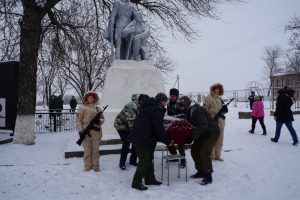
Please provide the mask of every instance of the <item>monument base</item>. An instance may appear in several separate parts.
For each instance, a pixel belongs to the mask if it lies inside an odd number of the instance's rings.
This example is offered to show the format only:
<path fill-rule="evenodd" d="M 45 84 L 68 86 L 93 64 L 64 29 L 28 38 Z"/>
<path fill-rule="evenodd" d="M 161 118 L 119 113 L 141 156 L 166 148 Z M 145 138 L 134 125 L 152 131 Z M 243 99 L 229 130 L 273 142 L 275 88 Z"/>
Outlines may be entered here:
<path fill-rule="evenodd" d="M 165 93 L 165 89 L 162 77 L 160 70 L 154 67 L 154 62 L 150 60 L 135 61 L 129 60 L 114 60 L 111 67 L 109 68 L 107 73 L 106 78 L 102 92 L 102 96 L 100 100 L 100 106 L 102 107 L 108 104 L 108 108 L 104 111 L 105 122 L 102 126 L 103 134 L 112 134 L 117 133 L 113 125 L 115 119 L 117 115 L 125 105 L 131 101 L 132 94 L 137 93 L 141 93 L 149 95 L 151 97 L 155 96 L 157 93 L 161 92 Z"/>

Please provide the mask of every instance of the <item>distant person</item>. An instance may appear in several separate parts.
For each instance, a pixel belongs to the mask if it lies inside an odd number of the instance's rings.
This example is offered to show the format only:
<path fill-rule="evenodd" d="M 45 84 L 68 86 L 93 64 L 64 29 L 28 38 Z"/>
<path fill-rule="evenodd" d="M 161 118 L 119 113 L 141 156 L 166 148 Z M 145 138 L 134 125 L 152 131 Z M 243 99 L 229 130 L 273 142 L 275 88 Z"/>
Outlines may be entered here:
<path fill-rule="evenodd" d="M 202 185 L 206 185 L 212 183 L 212 175 L 213 169 L 211 157 L 212 152 L 215 145 L 219 137 L 220 131 L 218 124 L 209 114 L 204 107 L 201 106 L 194 101 L 191 101 L 189 97 L 184 96 L 179 99 L 178 103 L 182 111 L 186 114 L 186 118 L 188 122 L 192 124 L 196 128 L 193 132 L 192 137 L 188 139 L 187 143 L 194 141 L 191 147 L 191 155 L 195 163 L 195 167 L 197 171 L 191 178 L 204 178 L 200 183 Z"/>
<path fill-rule="evenodd" d="M 77 104 L 77 101 L 73 95 L 70 101 L 71 112 L 75 112 Z"/>
<path fill-rule="evenodd" d="M 164 93 L 159 93 L 153 98 L 149 98 L 144 101 L 141 107 L 140 112 L 135 121 L 131 132 L 129 135 L 129 139 L 133 144 L 135 148 L 139 161 L 133 179 L 132 184 L 132 188 L 139 190 L 147 190 L 148 188 L 142 184 L 142 180 L 144 179 L 146 185 L 160 185 L 163 183 L 156 180 L 154 172 L 154 164 L 153 166 L 154 153 L 157 142 L 161 142 L 167 145 L 172 145 L 173 143 L 168 137 L 164 130 L 163 122 L 166 109 L 165 108 L 167 101 L 167 97 Z"/>
<path fill-rule="evenodd" d="M 255 126 L 255 125 L 258 119 L 263 130 L 262 136 L 267 134 L 266 129 L 264 122 L 264 105 L 262 101 L 260 96 L 255 96 L 255 101 L 252 106 L 252 110 L 251 114 L 252 120 L 252 127 L 250 131 L 248 132 L 254 134 Z"/>
<path fill-rule="evenodd" d="M 128 135 L 129 135 L 132 129 L 135 119 L 139 113 L 141 105 L 146 98 L 148 98 L 148 95 L 140 94 L 133 94 L 131 99 L 132 101 L 124 106 L 124 107 L 121 111 L 117 116 L 114 122 L 114 126 L 120 136 L 122 143 L 122 147 L 120 157 L 119 165 L 120 169 L 125 170 L 126 170 L 126 166 L 125 163 L 127 158 L 128 152 L 129 154 L 130 143 L 128 139 Z M 137 157 L 134 146 L 132 146 L 131 150 L 131 154 L 129 164 L 135 166 L 137 166 Z"/>
<path fill-rule="evenodd" d="M 222 84 L 218 83 L 216 83 L 210 87 L 210 91 L 209 95 L 207 95 L 204 101 L 203 106 L 205 108 L 212 118 L 216 118 L 217 113 L 221 110 L 224 104 L 224 103 L 220 96 L 224 95 L 224 89 Z M 220 131 L 220 134 L 214 148 L 213 149 L 211 157 L 213 160 L 222 161 L 223 161 L 223 158 L 221 158 L 221 155 L 224 138 L 225 117 L 226 116 L 222 114 L 215 119 L 218 123 Z"/>
<path fill-rule="evenodd" d="M 167 115 L 177 117 L 175 116 L 182 117 L 182 112 L 179 108 L 177 102 L 179 97 L 179 93 L 178 89 L 174 88 L 171 88 L 169 92 L 170 98 L 168 102 L 167 103 Z M 180 155 L 185 156 L 185 148 L 184 144 L 178 144 L 177 146 Z M 168 146 L 168 149 L 171 155 L 177 155 L 177 151 L 175 146 Z M 186 166 L 186 161 L 185 159 L 181 159 L 180 162 L 180 167 L 183 168 Z M 175 160 L 173 161 L 177 161 L 179 160 Z"/>
<path fill-rule="evenodd" d="M 100 141 L 102 137 L 102 131 L 101 126 L 104 122 L 104 118 L 103 114 L 101 114 L 97 123 L 93 125 L 93 129 L 89 132 L 90 136 L 88 135 L 85 137 L 82 144 L 84 149 L 84 155 L 83 159 L 84 163 L 84 171 L 90 171 L 92 168 L 96 172 L 100 171 L 99 160 L 99 151 Z M 79 133 L 79 135 L 82 134 L 84 130 L 96 116 L 102 110 L 95 105 L 99 99 L 97 93 L 90 91 L 85 93 L 83 100 L 83 105 L 80 106 L 76 115 L 76 128 Z"/>
<path fill-rule="evenodd" d="M 276 103 L 276 107 L 274 115 L 274 118 L 276 122 L 276 126 L 275 137 L 270 139 L 272 142 L 276 142 L 277 143 L 280 137 L 282 125 L 285 124 L 289 131 L 292 137 L 293 141 L 293 145 L 297 145 L 299 142 L 298 143 L 298 138 L 296 132 L 293 127 L 292 122 L 293 120 L 294 122 L 293 114 L 291 108 L 293 104 L 293 102 L 290 96 L 288 95 L 287 94 L 285 89 L 282 89 L 278 90 L 278 95 Z"/>
<path fill-rule="evenodd" d="M 248 98 L 250 104 L 250 108 L 252 111 L 252 107 L 255 100 L 254 98 L 255 96 L 255 91 L 251 91 L 251 94 Z"/>

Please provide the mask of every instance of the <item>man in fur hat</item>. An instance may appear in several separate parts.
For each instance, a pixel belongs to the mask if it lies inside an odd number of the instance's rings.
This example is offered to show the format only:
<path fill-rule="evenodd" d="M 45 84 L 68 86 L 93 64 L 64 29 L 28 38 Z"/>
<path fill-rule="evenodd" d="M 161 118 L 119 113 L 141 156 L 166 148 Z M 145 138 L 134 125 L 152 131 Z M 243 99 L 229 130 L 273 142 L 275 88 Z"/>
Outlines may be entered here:
<path fill-rule="evenodd" d="M 223 85 L 219 83 L 216 83 L 210 87 L 210 91 L 209 95 L 205 98 L 203 105 L 212 118 L 214 118 L 216 115 L 221 109 L 223 107 L 224 103 L 220 96 L 222 96 L 224 93 Z M 222 161 L 221 155 L 224 137 L 225 117 L 226 116 L 222 115 L 216 119 L 218 123 L 220 131 L 220 135 L 217 142 L 216 143 L 211 155 L 211 158 L 215 160 Z"/>

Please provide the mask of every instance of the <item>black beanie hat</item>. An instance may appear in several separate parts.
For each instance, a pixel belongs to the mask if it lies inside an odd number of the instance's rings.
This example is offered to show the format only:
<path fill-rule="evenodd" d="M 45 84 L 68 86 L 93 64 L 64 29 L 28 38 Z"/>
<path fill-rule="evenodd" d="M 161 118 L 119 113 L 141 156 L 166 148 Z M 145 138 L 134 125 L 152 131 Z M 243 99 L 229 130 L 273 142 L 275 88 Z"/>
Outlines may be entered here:
<path fill-rule="evenodd" d="M 155 97 L 156 100 L 160 102 L 161 101 L 167 101 L 168 98 L 167 97 L 164 93 L 158 93 Z"/>
<path fill-rule="evenodd" d="M 172 88 L 172 90 L 171 88 L 169 92 L 170 96 L 172 95 L 179 96 L 179 92 L 178 89 L 174 88 Z"/>

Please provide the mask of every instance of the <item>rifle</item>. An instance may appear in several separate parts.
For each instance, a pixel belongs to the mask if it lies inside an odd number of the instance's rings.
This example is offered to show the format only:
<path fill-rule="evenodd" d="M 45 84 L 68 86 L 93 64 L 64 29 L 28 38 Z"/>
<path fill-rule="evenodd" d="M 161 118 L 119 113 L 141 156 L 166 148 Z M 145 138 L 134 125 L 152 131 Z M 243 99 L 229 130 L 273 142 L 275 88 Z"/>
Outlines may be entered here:
<path fill-rule="evenodd" d="M 225 119 L 224 113 L 225 115 L 228 111 L 228 110 L 227 106 L 234 100 L 234 97 L 232 97 L 229 102 L 223 105 L 222 107 L 214 117 L 213 119 L 217 121 L 219 117 L 220 119 L 220 117 L 224 119 Z"/>
<path fill-rule="evenodd" d="M 99 120 L 100 116 L 105 110 L 108 106 L 107 104 L 100 113 L 99 111 L 96 116 L 92 119 L 88 126 L 81 132 L 79 132 L 80 137 L 76 143 L 80 146 L 81 145 L 83 141 L 87 134 L 90 138 L 91 136 L 89 132 L 93 129 L 95 124 L 99 123 Z"/>

